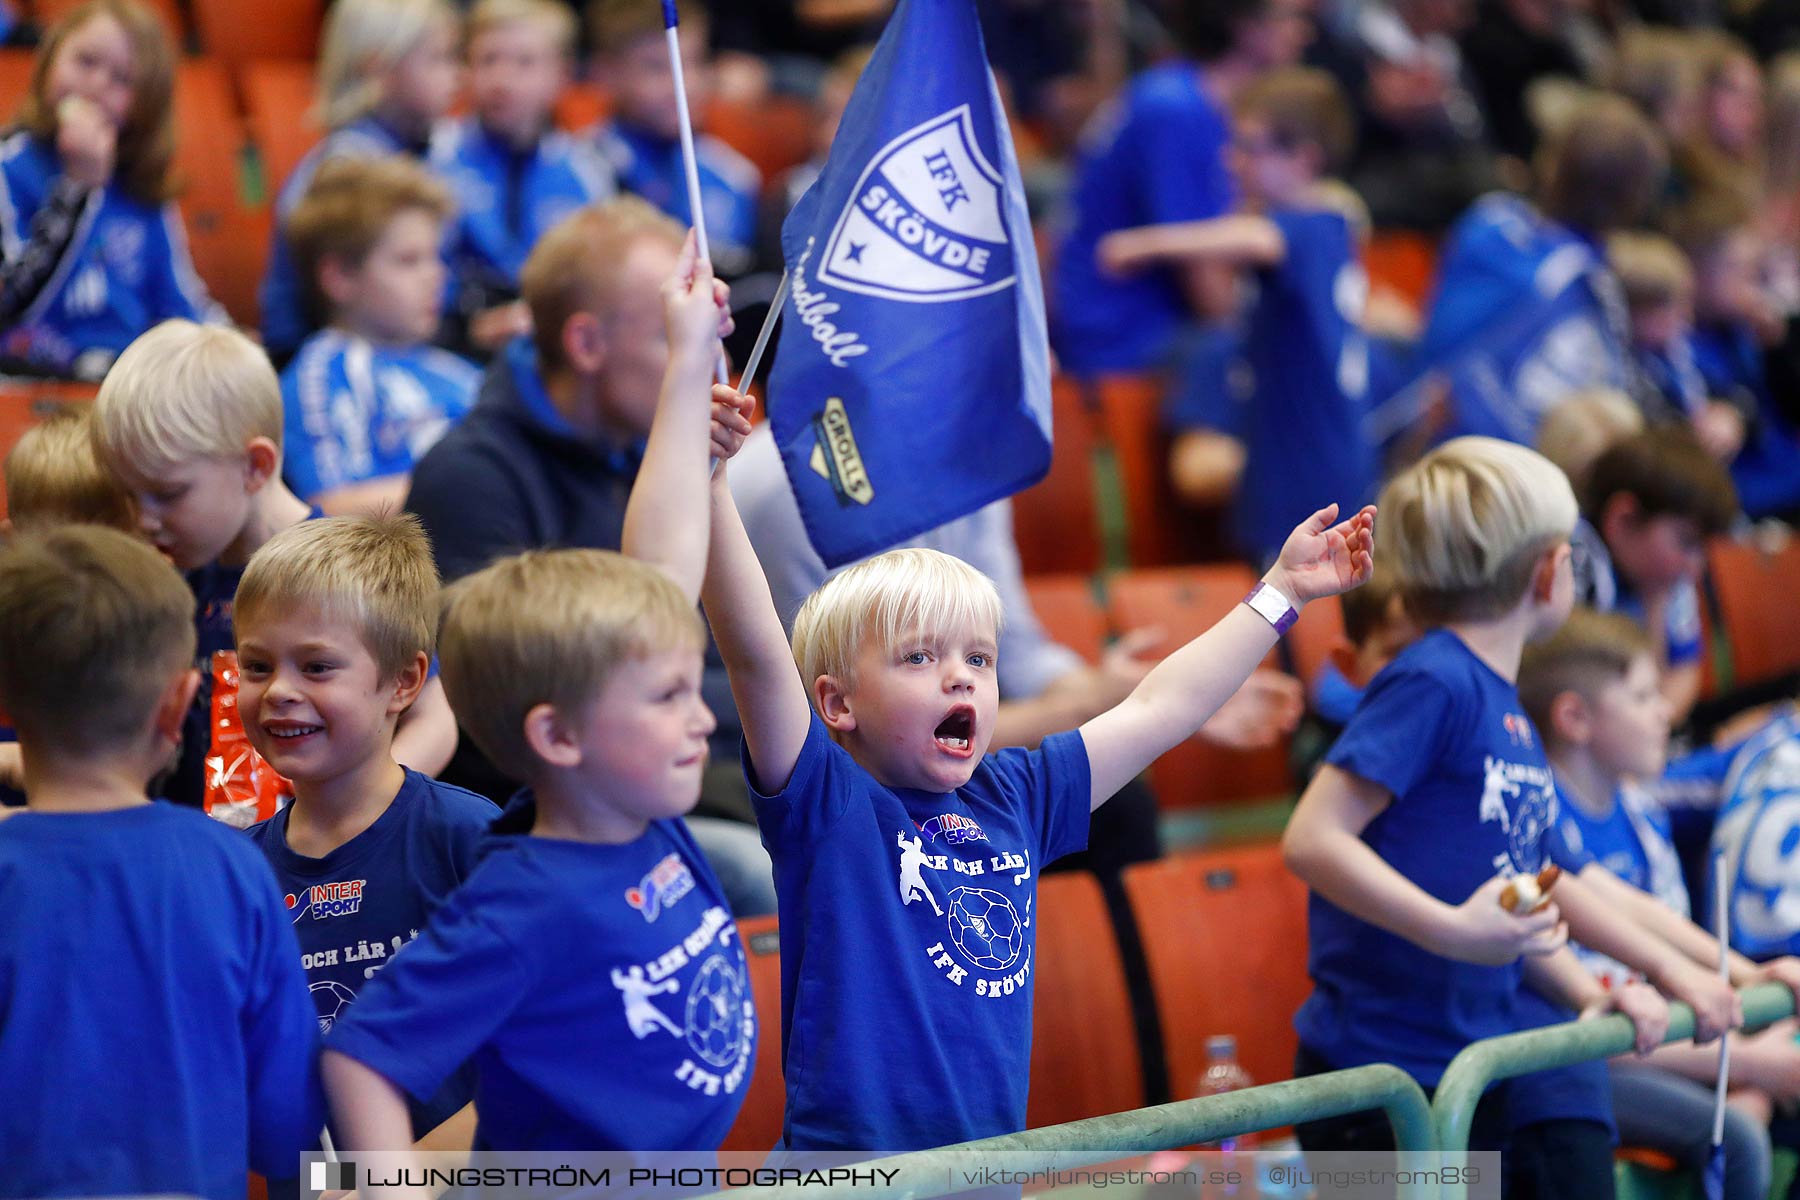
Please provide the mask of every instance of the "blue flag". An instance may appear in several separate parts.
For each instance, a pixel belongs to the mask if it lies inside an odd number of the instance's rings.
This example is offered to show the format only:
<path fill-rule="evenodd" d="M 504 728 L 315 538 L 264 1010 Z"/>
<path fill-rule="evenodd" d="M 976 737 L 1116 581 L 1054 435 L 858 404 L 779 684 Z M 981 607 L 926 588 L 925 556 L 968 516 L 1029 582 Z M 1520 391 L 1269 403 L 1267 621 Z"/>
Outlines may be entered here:
<path fill-rule="evenodd" d="M 876 553 L 1034 483 L 1049 467 L 1051 434 L 1048 350 L 1041 280 L 1013 147 L 988 65 L 972 0 L 900 0 L 846 109 L 825 168 L 784 222 L 781 241 L 791 284 L 770 385 L 772 429 L 811 542 L 831 568 Z"/>

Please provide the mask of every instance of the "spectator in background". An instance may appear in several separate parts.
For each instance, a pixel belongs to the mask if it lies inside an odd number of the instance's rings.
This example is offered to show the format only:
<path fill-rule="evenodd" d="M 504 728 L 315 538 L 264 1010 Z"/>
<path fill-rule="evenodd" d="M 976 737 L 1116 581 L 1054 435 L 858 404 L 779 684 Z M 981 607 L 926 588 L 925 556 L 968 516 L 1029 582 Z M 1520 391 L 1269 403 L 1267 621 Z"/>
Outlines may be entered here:
<path fill-rule="evenodd" d="M 1695 279 L 1694 360 L 1709 395 L 1732 401 L 1750 416 L 1744 445 L 1731 464 L 1731 474 L 1745 513 L 1754 519 L 1800 514 L 1800 432 L 1771 392 L 1764 351 L 1782 332 L 1760 283 L 1763 244 L 1751 209 L 1730 192 L 1719 191 L 1699 199 L 1673 220 L 1676 239 L 1692 262 Z"/>
<path fill-rule="evenodd" d="M 1567 29 L 1576 0 L 1492 0 L 1478 6 L 1475 19 L 1459 39 L 1459 49 L 1489 123 L 1493 147 L 1525 164 L 1534 153 L 1539 135 L 1528 108 L 1529 85 L 1545 77 L 1577 82 L 1587 75 L 1586 65 Z"/>
<path fill-rule="evenodd" d="M 816 90 L 828 65 L 856 46 L 876 40 L 893 6 L 893 0 L 707 0 L 705 7 L 711 22 L 720 93 L 751 100 L 775 89 L 809 95 Z"/>
<path fill-rule="evenodd" d="M 1471 18 L 1471 0 L 1373 0 L 1359 8 L 1351 28 L 1322 40 L 1316 57 L 1339 77 L 1356 104 L 1361 127 L 1360 149 L 1348 179 L 1368 204 L 1376 225 L 1435 230 L 1443 229 L 1477 197 L 1499 182 L 1478 86 L 1456 42 Z"/>
<path fill-rule="evenodd" d="M 680 122 L 661 5 L 655 0 L 596 0 L 588 12 L 599 72 L 613 99 L 613 115 L 590 133 L 623 190 L 642 197 L 684 226 L 693 224 L 680 142 Z M 710 95 L 711 66 L 706 51 L 709 28 L 703 11 L 680 4 L 680 40 L 689 109 L 696 126 L 695 145 L 706 228 L 715 269 L 721 276 L 736 277 L 750 267 L 755 244 L 761 178 L 755 166 L 721 141 L 701 132 Z"/>
<path fill-rule="evenodd" d="M 1662 235 L 1632 232 L 1615 234 L 1608 240 L 1608 259 L 1619 280 L 1628 311 L 1632 350 L 1645 385 L 1639 394 L 1649 420 L 1687 424 L 1697 439 L 1722 462 L 1729 462 L 1740 451 L 1745 435 L 1745 413 L 1732 403 L 1710 397 L 1696 360 L 1694 342 L 1694 276 L 1686 257 L 1674 243 Z"/>
<path fill-rule="evenodd" d="M 1674 191 L 1677 203 L 1687 203 L 1716 192 L 1724 192 L 1753 208 L 1760 204 L 1764 181 L 1762 162 L 1764 131 L 1763 75 L 1755 57 L 1743 43 L 1723 32 L 1711 30 L 1689 35 L 1690 52 L 1699 66 L 1698 117 L 1687 138 L 1674 144 Z"/>
<path fill-rule="evenodd" d="M 1478 433 L 1531 445 L 1542 414 L 1571 394 L 1597 385 L 1630 390 L 1633 382 L 1623 299 L 1605 261 L 1602 238 L 1635 223 L 1662 189 L 1667 151 L 1655 129 L 1630 104 L 1616 97 L 1598 96 L 1583 102 L 1539 156 L 1537 206 L 1512 194 L 1485 197 L 1457 222 L 1444 247 L 1435 296 L 1418 357 L 1419 369 L 1442 371 L 1450 381 L 1450 434 Z"/>
<path fill-rule="evenodd" d="M 455 311 L 464 328 L 463 346 L 484 358 L 529 329 L 529 312 L 519 298 L 518 274 L 527 256 L 541 235 L 574 210 L 611 197 L 615 190 L 610 169 L 590 142 L 554 128 L 555 103 L 569 79 L 577 22 L 566 7 L 552 0 L 481 0 L 469 14 L 468 55 L 472 112 L 433 148 L 432 166 L 448 181 L 457 204 L 449 251 Z"/>
<path fill-rule="evenodd" d="M 181 217 L 172 202 L 174 49 L 160 19 L 134 0 L 93 0 L 72 10 L 50 32 L 39 51 L 16 125 L 0 142 L 0 361 L 16 372 L 99 379 L 131 340 L 166 318 L 223 319 L 192 267 Z"/>
<path fill-rule="evenodd" d="M 1052 342 L 1064 368 L 1079 375 L 1150 370 L 1167 366 L 1181 330 L 1195 318 L 1228 314 L 1236 301 L 1232 272 L 1209 263 L 1166 266 L 1124 280 L 1107 275 L 1096 259 L 1096 246 L 1107 233 L 1133 226 L 1212 218 L 1230 211 L 1238 198 L 1224 159 L 1230 139 L 1229 106 L 1238 92 L 1264 70 L 1296 63 L 1312 35 L 1309 0 L 1183 0 L 1176 27 L 1183 56 L 1138 74 L 1115 103 L 1105 106 L 1091 121 L 1075 166 L 1069 212 L 1065 215 L 1051 276 Z"/>
<path fill-rule="evenodd" d="M 1668 146 L 1684 144 L 1694 133 L 1700 121 L 1700 75 L 1690 36 L 1682 31 L 1650 26 L 1640 26 L 1624 30 L 1616 43 L 1612 67 L 1608 75 L 1608 88 L 1626 99 L 1655 124 Z"/>
<path fill-rule="evenodd" d="M 281 377 L 287 447 L 284 476 L 300 498 L 332 515 L 391 511 L 404 499 L 413 465 L 472 405 L 481 374 L 473 364 L 429 342 L 438 327 L 445 268 L 439 253 L 452 202 L 444 185 L 417 163 L 402 157 L 381 160 L 349 158 L 324 163 L 289 219 L 288 235 L 311 308 L 321 313 L 325 326 L 305 341 Z"/>
<path fill-rule="evenodd" d="M 276 197 L 271 253 L 259 295 L 263 343 L 277 369 L 283 367 L 322 318 L 306 313 L 305 288 L 286 238 L 288 220 L 322 163 L 337 157 L 428 159 L 433 138 L 442 134 L 439 122 L 453 105 L 458 81 L 459 16 L 445 0 L 341 0 L 331 6 L 322 35 L 318 66 L 320 115 L 328 134 L 297 166 Z"/>

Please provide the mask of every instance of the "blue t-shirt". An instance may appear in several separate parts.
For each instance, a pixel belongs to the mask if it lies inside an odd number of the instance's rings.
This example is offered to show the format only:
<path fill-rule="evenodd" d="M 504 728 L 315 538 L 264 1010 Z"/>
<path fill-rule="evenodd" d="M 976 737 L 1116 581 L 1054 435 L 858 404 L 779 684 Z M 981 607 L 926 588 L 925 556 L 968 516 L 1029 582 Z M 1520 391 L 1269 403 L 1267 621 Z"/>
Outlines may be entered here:
<path fill-rule="evenodd" d="M 1276 556 L 1292 530 L 1322 506 L 1335 500 L 1347 514 L 1373 498 L 1378 473 L 1374 446 L 1363 432 L 1369 385 L 1369 343 L 1359 327 L 1369 288 L 1350 227 L 1341 213 L 1330 211 L 1284 211 L 1268 214 L 1283 236 L 1286 252 L 1278 266 L 1257 273 L 1258 294 L 1248 322 L 1247 355 L 1253 375 L 1253 399 L 1245 411 L 1247 456 L 1234 512 L 1240 544 L 1257 561 Z"/>
<path fill-rule="evenodd" d="M 0 822 L 0 1072 L 7 1096 L 0 1106 L 0 1196 L 175 1194 L 242 1200 L 247 1168 L 279 1180 L 297 1175 L 299 1154 L 316 1143 L 324 1115 L 316 1074 L 317 1028 L 294 938 L 268 867 L 240 832 L 166 804 L 148 804 L 104 813 L 20 813 Z"/>
<path fill-rule="evenodd" d="M 359 337 L 328 329 L 310 337 L 281 376 L 285 434 L 284 476 L 296 493 L 309 500 L 325 492 L 368 480 L 409 473 L 417 462 L 472 406 L 481 381 L 480 367 L 430 344 L 400 348 L 379 346 Z"/>
<path fill-rule="evenodd" d="M 1365 829 L 1361 838 L 1384 860 L 1431 896 L 1455 906 L 1494 874 L 1533 873 L 1548 861 L 1544 837 L 1559 815 L 1555 786 L 1535 730 L 1522 710 L 1515 687 L 1485 664 L 1453 632 L 1437 628 L 1406 648 L 1372 681 L 1362 703 L 1327 757 L 1328 763 L 1391 792 L 1392 801 Z M 1485 966 L 1442 958 L 1344 911 L 1314 892 L 1309 903 L 1311 995 L 1295 1018 L 1301 1041 L 1337 1068 L 1392 1061 L 1430 1089 L 1455 1053 L 1471 1042 L 1519 1029 L 1517 1004 L 1523 971 L 1519 965 Z"/>
<path fill-rule="evenodd" d="M 296 934 L 321 1033 L 327 1033 L 369 979 L 422 930 L 430 916 L 473 869 L 479 844 L 499 811 L 488 799 L 408 770 L 394 800 L 369 828 L 322 858 L 305 857 L 289 848 L 286 837 L 291 805 L 249 830 L 275 871 Z M 474 1098 L 473 1070 L 460 1070 L 430 1102 L 410 1106 L 416 1137 L 428 1133 Z"/>
<path fill-rule="evenodd" d="M 1572 802 L 1564 804 L 1551 846 L 1553 859 L 1566 871 L 1579 872 L 1594 863 L 1635 888 L 1653 896 L 1684 918 L 1690 915 L 1689 899 L 1667 815 L 1654 805 L 1643 789 L 1627 784 L 1617 789 L 1606 814 L 1596 816 Z M 1578 944 L 1573 947 L 1584 965 L 1609 988 L 1638 975 L 1631 968 Z"/>
<path fill-rule="evenodd" d="M 748 266 L 758 232 L 757 204 L 763 182 L 754 164 L 719 139 L 701 133 L 695 137 L 695 151 L 709 247 L 721 271 L 734 275 Z M 666 140 L 637 127 L 608 120 L 587 135 L 612 170 L 620 189 L 638 196 L 684 225 L 693 224 L 680 141 Z"/>
<path fill-rule="evenodd" d="M 1031 1033 L 1036 874 L 1053 860 L 1086 847 L 1091 792 L 1087 754 L 1078 731 L 1048 737 L 1037 752 L 1007 749 L 984 757 L 967 786 L 944 794 L 884 787 L 833 741 L 816 714 L 787 786 L 774 797 L 751 791 L 763 839 L 773 858 L 780 916 L 784 1065 L 787 1099 L 782 1147 L 794 1150 L 912 1150 L 1016 1131 L 1024 1127 Z"/>
<path fill-rule="evenodd" d="M 717 881 L 681 821 L 656 821 L 640 838 L 623 845 L 601 845 L 528 836 L 493 836 L 475 870 L 396 961 L 376 974 L 331 1030 L 327 1045 L 373 1068 L 416 1100 L 428 1099 L 467 1060 L 477 1065 L 478 1150 L 714 1150 L 723 1141 L 741 1105 L 755 1049 L 756 1025 L 743 947 Z M 528 829 L 534 813 L 528 793 L 509 806 L 502 825 Z"/>
<path fill-rule="evenodd" d="M 1445 371 L 1450 379 L 1452 418 L 1445 437 L 1478 433 L 1532 445 L 1542 414 L 1574 392 L 1598 386 L 1629 390 L 1630 362 L 1622 293 L 1599 245 L 1577 231 L 1547 220 L 1520 197 L 1494 194 L 1479 201 L 1452 227 L 1445 244 L 1431 308 L 1415 369 Z"/>
<path fill-rule="evenodd" d="M 449 184 L 459 207 L 450 233 L 448 255 L 459 304 L 469 313 L 518 298 L 519 272 L 536 241 L 564 218 L 583 207 L 610 198 L 616 191 L 610 168 L 589 141 L 552 129 L 523 151 L 485 130 L 476 118 L 461 120 L 433 144 L 430 163 Z"/>
<path fill-rule="evenodd" d="M 51 373 L 98 378 L 110 362 L 139 335 L 166 319 L 224 320 L 193 267 L 180 214 L 174 204 L 151 205 L 130 197 L 116 181 L 90 194 L 74 237 L 42 292 L 14 324 L 0 332 L 0 353 Z M 63 169 L 53 144 L 22 130 L 0 141 L 0 248 L 11 262 L 29 239 L 31 223 Z"/>
<path fill-rule="evenodd" d="M 1713 832 L 1712 849 L 1724 854 L 1729 881 L 1730 927 L 1732 947 L 1753 958 L 1762 959 L 1800 953 L 1800 711 L 1790 709 L 1747 741 L 1732 764 L 1724 785 L 1724 798 Z M 1710 902 L 1716 885 L 1710 879 L 1704 893 Z"/>
<path fill-rule="evenodd" d="M 1237 193 L 1223 154 L 1231 138 L 1227 115 L 1203 85 L 1204 71 L 1192 61 L 1174 61 L 1148 69 L 1133 79 L 1118 100 L 1100 110 L 1085 133 L 1077 160 L 1066 227 L 1053 262 L 1051 331 L 1053 343 L 1064 369 L 1080 374 L 1160 368 L 1189 312 L 1177 269 L 1166 266 L 1120 278 L 1101 272 L 1095 255 L 1098 242 L 1108 233 L 1135 226 L 1212 218 L 1232 210 Z"/>

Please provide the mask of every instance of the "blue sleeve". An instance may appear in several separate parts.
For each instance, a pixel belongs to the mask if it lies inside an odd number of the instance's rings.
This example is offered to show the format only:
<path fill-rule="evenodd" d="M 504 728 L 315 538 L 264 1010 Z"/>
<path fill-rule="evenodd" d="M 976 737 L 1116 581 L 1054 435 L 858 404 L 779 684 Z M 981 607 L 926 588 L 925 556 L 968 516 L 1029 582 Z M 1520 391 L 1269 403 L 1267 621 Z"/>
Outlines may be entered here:
<path fill-rule="evenodd" d="M 257 892 L 251 910 L 255 941 L 251 984 L 241 1022 L 245 1045 L 250 1126 L 248 1142 L 251 1168 L 269 1179 L 292 1179 L 300 1153 L 316 1145 L 326 1115 L 318 1069 L 318 1016 L 301 964 L 300 949 L 273 876 L 257 851 L 245 844 L 258 857 L 250 874 Z"/>
<path fill-rule="evenodd" d="M 1196 114 L 1188 107 L 1155 97 L 1140 106 L 1122 134 L 1130 168 L 1137 178 L 1137 193 L 1144 206 L 1143 223 L 1154 224 L 1211 218 L 1229 212 L 1235 203 L 1235 192 L 1224 156 L 1229 132 L 1215 113 Z"/>
<path fill-rule="evenodd" d="M 1545 850 L 1549 860 L 1564 871 L 1577 874 L 1590 864 L 1598 861 L 1585 847 L 1579 828 L 1567 812 L 1567 801 L 1561 803 L 1565 811 L 1561 818 L 1551 824 L 1545 835 Z"/>
<path fill-rule="evenodd" d="M 1032 824 L 1038 838 L 1038 862 L 1040 867 L 1087 848 L 1092 808 L 1092 782 L 1089 758 L 1079 729 L 1046 737 L 1038 750 L 1026 756 L 1032 773 L 1028 794 L 1033 805 Z"/>
<path fill-rule="evenodd" d="M 363 1063 L 421 1103 L 430 1101 L 447 1079 L 491 1038 L 532 988 L 533 973 L 521 954 L 489 919 L 496 913 L 476 876 L 435 913 L 424 931 L 376 975 L 332 1027 L 326 1047 Z"/>
<path fill-rule="evenodd" d="M 1665 615 L 1665 630 L 1667 661 L 1671 668 L 1697 662 L 1703 656 L 1704 642 L 1697 588 L 1691 582 L 1678 585 L 1670 596 Z"/>
<path fill-rule="evenodd" d="M 1399 799 L 1435 770 L 1444 753 L 1450 730 L 1454 701 L 1448 689 L 1440 680 L 1418 671 L 1389 669 L 1378 675 L 1325 760 L 1330 764 L 1383 788 Z"/>
<path fill-rule="evenodd" d="M 167 203 L 161 211 L 159 225 L 162 243 L 151 266 L 156 294 L 154 309 L 159 320 L 178 318 L 204 322 L 217 322 L 225 319 L 223 312 L 209 296 L 192 260 L 183 219 L 175 205 Z"/>
<path fill-rule="evenodd" d="M 859 779 L 869 781 L 865 771 L 830 739 L 829 732 L 815 711 L 811 713 L 805 742 L 784 788 L 770 795 L 758 789 L 747 740 L 742 743 L 742 765 L 764 844 L 774 853 L 780 848 L 802 848 L 819 838 L 847 810 Z"/>

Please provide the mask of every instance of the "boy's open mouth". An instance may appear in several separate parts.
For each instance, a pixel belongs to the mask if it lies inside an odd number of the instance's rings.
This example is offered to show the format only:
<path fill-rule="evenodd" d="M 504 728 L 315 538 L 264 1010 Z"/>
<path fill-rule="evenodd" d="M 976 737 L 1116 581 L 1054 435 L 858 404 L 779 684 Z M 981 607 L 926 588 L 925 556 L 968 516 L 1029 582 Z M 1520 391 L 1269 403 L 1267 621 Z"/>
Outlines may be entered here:
<path fill-rule="evenodd" d="M 934 737 L 939 746 L 954 754 L 965 755 L 971 752 L 975 716 L 973 708 L 967 705 L 959 705 L 951 710 L 934 730 Z"/>

